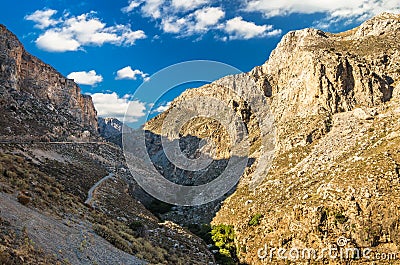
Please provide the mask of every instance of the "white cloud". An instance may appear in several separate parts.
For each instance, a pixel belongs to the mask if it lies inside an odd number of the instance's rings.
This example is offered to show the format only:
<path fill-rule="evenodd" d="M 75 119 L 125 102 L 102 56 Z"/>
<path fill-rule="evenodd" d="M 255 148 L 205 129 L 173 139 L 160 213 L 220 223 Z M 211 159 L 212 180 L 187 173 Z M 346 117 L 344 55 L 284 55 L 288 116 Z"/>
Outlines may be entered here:
<path fill-rule="evenodd" d="M 324 27 L 328 27 L 334 24 L 339 24 L 344 25 L 358 21 L 367 19 L 372 16 L 382 12 L 389 12 L 400 13 L 400 4 L 399 0 L 357 0 L 352 1 L 346 0 L 339 0 L 335 1 L 325 0 L 305 0 L 301 1 L 291 0 L 240 0 L 235 2 L 236 7 L 227 14 L 235 13 L 234 17 L 226 17 L 226 9 L 228 5 L 224 1 L 206 0 L 128 0 L 128 5 L 121 10 L 125 13 L 135 10 L 139 10 L 142 16 L 149 18 L 165 33 L 173 34 L 178 38 L 196 35 L 200 38 L 206 33 L 210 31 L 214 31 L 216 39 L 224 40 L 241 39 L 249 39 L 253 38 L 277 36 L 282 34 L 281 30 L 271 28 L 271 25 L 260 25 L 254 21 L 247 21 L 242 18 L 241 13 L 246 12 L 254 12 L 261 13 L 267 18 L 279 16 L 283 16 L 295 13 L 306 14 L 324 13 L 326 15 L 321 20 L 314 22 L 314 26 Z M 211 6 L 219 2 L 219 7 Z"/>
<path fill-rule="evenodd" d="M 207 7 L 202 9 L 201 9 L 194 12 L 194 16 L 196 20 L 195 29 L 196 31 L 207 30 L 207 27 L 217 24 L 225 15 L 225 12 L 219 7 Z"/>
<path fill-rule="evenodd" d="M 166 0 L 144 0 L 146 1 L 141 1 L 144 3 L 141 9 L 144 15 L 148 17 L 153 17 L 151 18 L 157 19 L 161 17 L 162 13 L 162 6 L 164 5 L 165 1 Z"/>
<path fill-rule="evenodd" d="M 270 17 L 288 15 L 294 13 L 310 14 L 317 13 L 326 13 L 328 17 L 335 18 L 346 19 L 344 18 L 359 17 L 364 19 L 383 12 L 400 12 L 400 4 L 398 0 L 376 1 L 378 0 L 354 0 L 350 1 L 346 0 L 338 0 L 334 1 L 324 0 L 304 0 L 300 1 L 286 0 L 249 0 L 246 4 L 246 10 L 252 12 L 262 12 L 265 16 Z"/>
<path fill-rule="evenodd" d="M 142 17 L 149 17 L 156 21 L 160 28 L 165 33 L 175 34 L 178 38 L 196 35 L 200 38 L 209 31 L 216 31 L 216 38 L 225 41 L 235 39 L 249 39 L 259 37 L 267 37 L 276 36 L 281 34 L 281 30 L 275 29 L 270 25 L 256 25 L 254 22 L 246 21 L 241 17 L 236 17 L 229 20 L 225 19 L 226 13 L 222 6 L 216 7 L 210 5 L 215 1 L 210 0 L 130 0 L 127 6 L 122 9 L 123 12 L 129 12 L 139 7 Z"/>
<path fill-rule="evenodd" d="M 36 23 L 35 27 L 40 29 L 44 29 L 50 26 L 56 25 L 59 21 L 57 20 L 50 18 L 58 12 L 55 10 L 50 9 L 46 9 L 44 10 L 37 10 L 33 13 L 29 15 L 25 16 L 25 20 L 29 20 L 34 22 Z"/>
<path fill-rule="evenodd" d="M 282 30 L 280 29 L 276 29 L 266 32 L 265 36 L 269 37 L 273 37 L 280 36 L 282 34 Z"/>
<path fill-rule="evenodd" d="M 94 16 L 95 12 L 93 12 L 76 16 L 72 16 L 67 15 L 61 19 L 57 25 L 52 25 L 37 38 L 36 43 L 38 47 L 44 50 L 52 52 L 56 52 L 75 51 L 80 49 L 84 46 L 100 46 L 106 43 L 110 43 L 116 45 L 134 45 L 136 40 L 146 38 L 145 33 L 141 30 L 133 31 L 129 25 L 123 25 L 119 24 L 107 27 L 107 25 L 99 19 Z"/>
<path fill-rule="evenodd" d="M 152 110 L 152 113 L 161 113 L 169 109 L 169 108 L 171 104 L 171 102 L 168 102 L 163 105 L 157 107 L 156 109 Z"/>
<path fill-rule="evenodd" d="M 171 6 L 176 9 L 181 10 L 189 11 L 197 8 L 204 5 L 205 4 L 209 3 L 209 0 L 172 0 Z"/>
<path fill-rule="evenodd" d="M 131 45 L 131 46 L 135 44 L 136 40 L 143 39 L 147 38 L 147 37 L 144 32 L 145 31 L 139 30 L 136 31 L 128 30 L 122 33 L 121 39 L 123 39 L 123 43 L 126 45 Z"/>
<path fill-rule="evenodd" d="M 101 93 L 96 93 L 91 95 L 94 104 L 99 116 L 104 117 L 112 117 L 128 123 L 138 121 L 139 118 L 145 116 L 146 104 L 137 100 L 130 100 L 131 97 L 127 97 L 125 96 L 121 98 L 114 92 L 109 94 Z"/>
<path fill-rule="evenodd" d="M 132 11 L 141 5 L 142 2 L 141 1 L 131 0 L 129 3 L 129 5 L 121 9 L 122 12 L 124 13 L 128 13 Z"/>
<path fill-rule="evenodd" d="M 96 71 L 95 70 L 91 70 L 87 72 L 83 71 L 70 73 L 67 77 L 67 78 L 72 79 L 74 79 L 75 82 L 79 84 L 85 85 L 89 85 L 93 86 L 103 81 L 103 77 L 101 75 L 97 75 Z"/>
<path fill-rule="evenodd" d="M 164 0 L 130 0 L 127 6 L 120 10 L 124 13 L 128 13 L 140 7 L 141 12 L 144 17 L 150 17 L 154 19 L 160 19 L 166 15 L 170 16 L 177 13 L 190 11 L 196 9 L 209 3 L 211 0 L 174 0 L 170 1 Z"/>
<path fill-rule="evenodd" d="M 47 31 L 38 37 L 36 41 L 36 45 L 40 48 L 47 51 L 53 52 L 57 52 L 74 51 L 78 50 L 81 45 L 77 40 L 75 40 L 71 34 L 66 32 L 62 32 L 52 29 Z"/>
<path fill-rule="evenodd" d="M 143 71 L 135 69 L 134 71 L 131 67 L 132 66 L 127 66 L 117 71 L 116 81 L 117 80 L 125 79 L 136 80 L 139 75 L 144 81 L 148 81 L 149 79 L 148 74 L 143 72 Z"/>
<path fill-rule="evenodd" d="M 139 7 L 141 11 L 143 16 L 148 17 L 155 19 L 160 19 L 166 15 L 170 16 L 177 13 L 190 11 L 196 9 L 209 3 L 211 0 L 174 0 L 170 1 L 162 0 L 130 0 L 127 6 L 120 10 L 124 13 L 128 13 L 134 10 Z"/>
<path fill-rule="evenodd" d="M 229 39 L 249 39 L 257 37 L 274 36 L 281 34 L 281 30 L 273 30 L 273 25 L 256 25 L 255 23 L 243 20 L 243 17 L 235 17 L 235 18 L 228 20 L 224 26 L 223 25 L 223 30 L 229 34 Z"/>
<path fill-rule="evenodd" d="M 185 26 L 187 22 L 185 18 L 170 17 L 166 17 L 168 18 L 163 19 L 161 23 L 163 31 L 167 33 L 173 33 L 175 34 L 180 33 Z"/>
<path fill-rule="evenodd" d="M 169 33 L 178 34 L 181 36 L 190 36 L 194 34 L 199 33 L 205 32 L 216 28 L 219 21 L 225 16 L 225 12 L 219 7 L 205 7 L 196 11 L 184 17 L 180 18 L 176 16 L 172 16 L 162 19 L 161 25 L 164 32 Z"/>

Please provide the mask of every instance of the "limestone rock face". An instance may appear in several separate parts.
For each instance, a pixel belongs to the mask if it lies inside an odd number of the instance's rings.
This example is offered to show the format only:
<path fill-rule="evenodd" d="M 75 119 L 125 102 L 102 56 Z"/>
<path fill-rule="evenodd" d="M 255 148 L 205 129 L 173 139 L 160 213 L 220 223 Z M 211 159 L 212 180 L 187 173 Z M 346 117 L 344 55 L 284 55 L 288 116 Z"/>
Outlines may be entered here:
<path fill-rule="evenodd" d="M 400 152 L 399 148 L 400 138 L 398 133 L 400 113 L 398 105 L 400 97 L 400 44 L 398 40 L 400 25 L 400 16 L 384 13 L 347 32 L 333 34 L 314 29 L 307 29 L 289 32 L 282 40 L 266 62 L 248 73 L 223 78 L 209 85 L 187 91 L 173 102 L 169 110 L 147 123 L 145 129 L 159 135 L 166 116 L 183 101 L 189 98 L 199 99 L 199 105 L 203 104 L 205 94 L 216 97 L 232 108 L 246 125 L 250 142 L 250 155 L 256 161 L 246 169 L 234 193 L 216 208 L 215 224 L 230 224 L 235 227 L 236 243 L 240 260 L 248 264 L 266 264 L 257 256 L 257 251 L 266 244 L 273 248 L 313 248 L 321 250 L 336 242 L 339 237 L 348 238 L 348 247 L 370 248 L 374 251 L 393 252 L 400 247 L 397 235 L 400 212 L 394 205 L 398 204 Z M 229 156 L 230 143 L 226 134 L 213 132 L 222 132 L 221 124 L 197 118 L 181 129 L 181 134 L 212 138 L 216 142 L 218 158 Z M 250 225 L 249 221 L 256 215 L 262 216 L 257 225 Z M 266 107 L 268 112 L 259 112 L 257 108 Z M 273 119 L 273 128 L 269 127 L 268 119 Z M 185 179 L 187 175 L 181 174 L 178 178 Z M 210 108 L 209 113 L 219 110 Z M 191 216 L 185 212 L 182 216 Z"/>
<path fill-rule="evenodd" d="M 387 33 L 390 32 L 394 33 L 400 30 L 399 18 L 398 15 L 393 14 L 389 13 L 383 13 L 367 21 L 357 28 L 355 34 L 353 35 L 357 37 L 374 36 L 379 36 Z"/>
<path fill-rule="evenodd" d="M 147 210 L 138 200 L 144 201 L 146 194 L 138 188 L 137 184 L 127 168 L 122 150 L 98 137 L 97 115 L 90 96 L 82 95 L 78 86 L 71 80 L 66 79 L 53 68 L 26 52 L 15 36 L 0 24 L 0 231 L 0 263 L 8 264 L 26 262 L 34 264 L 54 264 L 67 261 L 72 264 L 183 264 L 215 264 L 213 256 L 204 241 L 172 222 L 162 222 Z M 121 141 L 121 132 L 124 125 L 116 119 L 99 119 L 100 133 L 109 140 Z M 8 239 L 29 240 L 25 233 L 35 241 L 35 247 L 30 244 L 28 259 L 19 249 L 20 243 Z M 92 188 L 94 189 L 91 207 L 83 204 Z M 40 261 L 42 251 L 36 251 L 36 246 L 52 259 Z M 112 172 L 113 181 L 103 179 Z M 15 236 L 20 231 L 24 231 L 24 237 Z M 13 260 L 8 259 L 8 252 L 12 253 Z M 108 228 L 106 223 L 116 227 Z M 131 129 L 124 127 L 125 133 Z M 115 231 L 123 233 L 120 237 Z M 22 205 L 28 204 L 28 208 Z"/>
<path fill-rule="evenodd" d="M 355 106 L 371 107 L 378 106 L 394 97 L 398 97 L 394 89 L 397 85 L 394 81 L 399 79 L 399 52 L 395 28 L 400 25 L 397 16 L 383 14 L 365 23 L 357 29 L 339 34 L 332 34 L 313 29 L 306 29 L 289 33 L 284 37 L 265 64 L 254 69 L 250 74 L 256 78 L 261 86 L 266 96 L 271 98 L 271 108 L 277 124 L 296 120 L 301 123 L 305 119 L 312 118 L 326 124 L 332 115 L 337 113 L 352 110 Z M 289 138 L 280 134 L 278 129 L 278 149 L 287 150 L 299 144 L 304 145 L 306 138 L 310 137 L 311 131 L 304 131 L 297 135 L 293 135 Z M 329 128 L 319 128 L 324 132 Z M 360 31 L 366 34 L 360 35 Z"/>
<path fill-rule="evenodd" d="M 276 142 L 274 160 L 268 174 L 256 177 L 263 179 L 260 185 L 252 188 L 243 177 L 236 192 L 226 200 L 214 219 L 214 223 L 228 223 L 234 225 L 240 260 L 249 264 L 264 264 L 256 253 L 267 244 L 271 248 L 299 249 L 312 248 L 318 251 L 336 243 L 339 238 L 347 238 L 347 248 L 370 248 L 374 252 L 394 253 L 400 246 L 397 239 L 399 210 L 391 205 L 398 204 L 399 176 L 397 168 L 400 161 L 398 144 L 399 114 L 398 110 L 400 71 L 400 45 L 397 39 L 400 27 L 400 15 L 382 14 L 347 32 L 335 34 L 309 29 L 291 32 L 284 37 L 265 64 L 252 70 L 249 75 L 254 78 L 269 102 L 276 126 Z M 262 214 L 261 222 L 255 226 L 249 225 L 249 221 L 257 214 Z M 264 161 L 261 155 L 257 162 L 262 165 Z M 249 173 L 254 178 L 259 172 Z"/>
<path fill-rule="evenodd" d="M 97 134 L 97 114 L 90 96 L 81 94 L 79 86 L 72 80 L 65 78 L 53 68 L 27 52 L 14 34 L 7 30 L 4 26 L 0 25 L 0 91 L 2 98 L 2 129 L 9 128 L 1 134 L 11 137 L 30 136 L 34 137 L 53 138 L 80 137 L 84 136 Z"/>

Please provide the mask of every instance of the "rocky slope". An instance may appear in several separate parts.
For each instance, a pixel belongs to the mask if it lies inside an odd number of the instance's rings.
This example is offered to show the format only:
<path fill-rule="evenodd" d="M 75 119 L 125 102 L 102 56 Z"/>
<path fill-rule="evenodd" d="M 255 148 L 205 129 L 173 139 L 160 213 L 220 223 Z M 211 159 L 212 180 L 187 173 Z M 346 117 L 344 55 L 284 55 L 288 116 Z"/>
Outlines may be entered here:
<path fill-rule="evenodd" d="M 27 52 L 14 34 L 7 30 L 4 25 L 0 25 L 0 61 L 1 69 L 0 73 L 1 113 L 1 123 L 0 130 L 3 140 L 15 140 L 20 137 L 25 140 L 42 138 L 43 141 L 58 139 L 65 139 L 86 138 L 97 135 L 97 114 L 90 96 L 82 95 L 79 86 L 72 80 L 65 78 L 52 67 Z"/>
<path fill-rule="evenodd" d="M 133 179 L 127 168 L 122 151 L 118 146 L 106 142 L 98 136 L 97 115 L 90 97 L 82 95 L 78 86 L 71 80 L 66 79 L 53 68 L 26 52 L 16 36 L 7 30 L 4 26 L 0 26 L 0 221 L 0 264 L 215 264 L 214 259 L 205 242 L 187 230 L 171 222 L 162 222 L 138 200 L 146 197 Z M 110 174 L 114 176 L 96 185 L 99 181 Z M 85 203 L 91 190 L 91 203 Z"/>
<path fill-rule="evenodd" d="M 278 260 L 275 254 L 272 260 L 258 258 L 258 251 L 266 246 L 273 248 L 297 249 L 312 248 L 318 251 L 338 243 L 338 239 L 348 239 L 340 247 L 371 249 L 370 259 L 362 257 L 352 263 L 362 263 L 377 259 L 375 253 L 397 253 L 400 247 L 399 234 L 399 173 L 400 155 L 399 144 L 400 58 L 400 45 L 397 39 L 400 28 L 400 16 L 384 13 L 369 20 L 353 30 L 337 34 L 310 29 L 291 32 L 285 35 L 266 63 L 253 69 L 250 73 L 227 77 L 203 87 L 187 91 L 173 102 L 169 110 L 149 122 L 145 128 L 156 134 L 163 134 L 161 128 L 169 113 L 182 102 L 191 98 L 202 104 L 206 95 L 217 98 L 232 108 L 246 125 L 249 134 L 250 156 L 257 160 L 246 169 L 235 192 L 224 201 L 212 224 L 228 224 L 234 226 L 236 251 L 240 261 L 250 264 L 285 263 L 288 259 Z M 229 156 L 230 141 L 219 122 L 201 119 L 193 120 L 181 130 L 181 136 L 194 136 L 198 138 L 211 138 L 217 145 L 216 159 Z M 340 263 L 346 260 L 332 259 L 325 256 L 320 262 Z M 180 175 L 177 181 L 185 182 L 189 175 Z M 177 219 L 183 208 L 168 217 Z M 261 106 L 267 106 L 268 113 L 257 111 Z M 273 118 L 273 129 L 264 121 Z M 291 261 L 307 263 L 306 259 L 299 258 Z M 198 211 L 192 208 L 189 212 Z"/>
<path fill-rule="evenodd" d="M 269 174 L 262 176 L 263 182 L 254 189 L 243 180 L 234 195 L 227 199 L 215 218 L 213 223 L 229 223 L 235 226 L 237 248 L 240 259 L 250 264 L 260 264 L 266 261 L 258 258 L 258 251 L 266 245 L 272 248 L 299 249 L 312 248 L 319 251 L 337 242 L 340 236 L 348 240 L 342 247 L 370 248 L 373 253 L 397 253 L 400 243 L 397 239 L 399 210 L 395 205 L 399 202 L 398 145 L 398 115 L 400 64 L 399 56 L 400 46 L 396 39 L 400 28 L 400 15 L 383 14 L 366 22 L 356 29 L 339 34 L 332 34 L 312 29 L 291 32 L 285 36 L 265 64 L 254 69 L 249 75 L 254 78 L 269 100 L 276 126 L 276 136 L 275 157 Z M 257 215 L 262 217 L 255 223 L 249 222 Z M 361 257 L 359 263 L 371 261 L 365 257 Z M 304 262 L 308 260 L 300 258 L 293 261 Z M 331 263 L 344 262 L 334 258 Z M 279 262 L 276 255 L 271 262 Z"/>
<path fill-rule="evenodd" d="M 207 223 L 214 217 L 212 224 L 233 225 L 235 250 L 229 249 L 244 264 L 291 263 L 369 263 L 373 261 L 394 264 L 399 260 L 378 260 L 377 253 L 393 254 L 399 251 L 399 213 L 400 117 L 400 67 L 398 34 L 400 29 L 400 15 L 382 14 L 347 32 L 334 34 L 312 29 L 290 32 L 284 37 L 267 62 L 248 73 L 227 77 L 200 88 L 186 91 L 172 103 L 170 109 L 145 125 L 148 152 L 158 171 L 173 182 L 189 186 L 203 184 L 216 178 L 224 169 L 235 147 L 235 138 L 228 134 L 242 122 L 247 133 L 249 160 L 238 185 L 218 201 L 195 207 L 171 207 L 147 198 L 145 204 L 154 207 L 163 218 L 187 225 Z M 105 249 L 118 253 L 115 247 L 139 258 L 153 263 L 176 264 L 212 264 L 214 260 L 204 243 L 188 231 L 169 221 L 161 222 L 137 200 L 144 194 L 127 169 L 121 150 L 112 144 L 102 142 L 74 143 L 42 142 L 54 140 L 80 140 L 96 134 L 97 126 L 95 112 L 89 99 L 82 97 L 77 86 L 37 59 L 27 54 L 13 35 L 2 27 L 1 87 L 1 135 L 4 141 L 22 140 L 21 144 L 2 144 L 0 148 L 0 187 L 2 204 L 0 215 L 0 250 L 2 263 L 25 259 L 32 264 L 63 262 L 67 259 L 83 263 L 88 262 L 115 263 L 115 259 L 101 260 L 99 254 Z M 205 114 L 220 114 L 211 119 L 200 117 L 190 120 L 179 130 L 179 147 L 190 160 L 206 154 L 213 160 L 209 167 L 198 171 L 183 170 L 167 160 L 159 139 L 175 126 L 169 115 L 191 100 Z M 291 250 L 313 249 L 319 253 L 329 247 L 370 250 L 369 257 L 344 257 L 333 259 L 326 255 L 317 260 L 298 257 L 279 259 L 276 252 L 270 261 L 264 251 L 273 248 Z M 68 226 L 67 231 L 75 232 L 83 226 L 85 233 L 72 236 L 72 245 L 80 246 L 79 250 L 67 248 L 57 253 L 45 253 L 50 231 L 36 229 L 39 222 L 49 224 L 50 228 Z M 92 207 L 83 204 L 91 186 L 111 172 L 115 175 L 93 191 Z M 229 116 L 210 97 L 225 104 L 239 120 Z M 27 231 L 22 231 L 25 213 L 31 215 L 35 222 L 26 222 Z M 103 241 L 97 244 L 93 232 L 105 238 L 112 246 Z M 23 223 L 12 227 L 15 217 Z M 16 210 L 17 202 L 27 205 Z M 38 244 L 43 250 L 35 248 L 30 240 Z M 87 244 L 94 248 L 88 251 Z"/>

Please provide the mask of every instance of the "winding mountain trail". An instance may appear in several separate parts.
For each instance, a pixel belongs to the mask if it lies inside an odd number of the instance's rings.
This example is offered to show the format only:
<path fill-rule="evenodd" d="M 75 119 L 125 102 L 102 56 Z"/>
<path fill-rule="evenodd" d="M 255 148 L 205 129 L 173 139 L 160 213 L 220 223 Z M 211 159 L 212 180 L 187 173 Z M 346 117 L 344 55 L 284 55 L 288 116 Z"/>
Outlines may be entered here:
<path fill-rule="evenodd" d="M 91 205 L 91 202 L 93 198 L 93 193 L 98 186 L 102 184 L 102 183 L 108 179 L 113 178 L 114 178 L 115 174 L 113 173 L 109 173 L 108 175 L 101 179 L 92 186 L 88 192 L 88 196 L 85 202 L 85 204 Z"/>

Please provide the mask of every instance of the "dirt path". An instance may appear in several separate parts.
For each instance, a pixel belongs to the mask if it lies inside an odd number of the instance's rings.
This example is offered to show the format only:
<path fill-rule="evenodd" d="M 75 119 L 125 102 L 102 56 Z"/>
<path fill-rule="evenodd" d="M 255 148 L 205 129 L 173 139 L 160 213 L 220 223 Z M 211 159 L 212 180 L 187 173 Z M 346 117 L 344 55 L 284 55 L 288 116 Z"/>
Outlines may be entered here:
<path fill-rule="evenodd" d="M 105 181 L 110 178 L 112 178 L 114 177 L 114 173 L 109 173 L 108 175 L 101 179 L 92 186 L 88 192 L 88 196 L 85 202 L 85 204 L 91 205 L 91 202 L 93 198 L 93 193 L 97 187 L 103 183 Z"/>
<path fill-rule="evenodd" d="M 71 220 L 58 220 L 52 217 L 42 214 L 35 210 L 22 205 L 16 201 L 15 195 L 0 193 L 0 217 L 10 222 L 12 226 L 19 227 L 26 227 L 29 236 L 37 246 L 41 248 L 47 253 L 56 255 L 61 260 L 67 261 L 71 264 L 91 264 L 108 264 L 113 265 L 117 264 L 134 265 L 146 264 L 147 263 L 116 248 L 104 239 L 93 232 L 89 223 L 81 222 L 71 222 Z"/>

